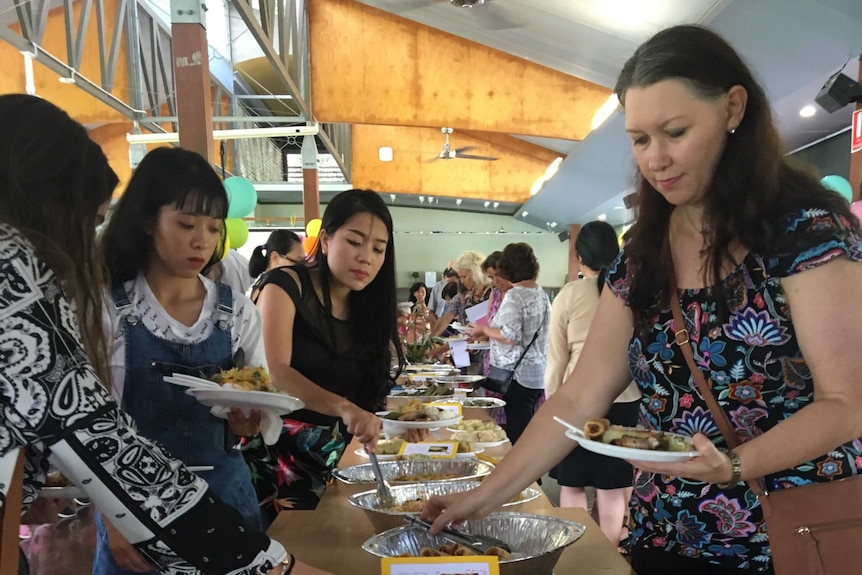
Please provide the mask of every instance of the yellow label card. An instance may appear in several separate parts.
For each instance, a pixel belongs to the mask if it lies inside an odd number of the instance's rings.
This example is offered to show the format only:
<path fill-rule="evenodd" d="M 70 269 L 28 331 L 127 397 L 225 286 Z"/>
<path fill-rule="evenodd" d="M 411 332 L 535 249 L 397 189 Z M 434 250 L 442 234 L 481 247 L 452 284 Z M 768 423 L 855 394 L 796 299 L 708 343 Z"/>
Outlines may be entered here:
<path fill-rule="evenodd" d="M 440 441 L 437 442 L 404 443 L 399 450 L 399 455 L 420 455 L 437 458 L 452 458 L 456 457 L 457 451 L 457 442 L 451 441 Z"/>
<path fill-rule="evenodd" d="M 463 556 L 459 557 L 401 557 L 381 558 L 381 575 L 499 575 L 499 561 L 497 557 L 491 556 Z"/>

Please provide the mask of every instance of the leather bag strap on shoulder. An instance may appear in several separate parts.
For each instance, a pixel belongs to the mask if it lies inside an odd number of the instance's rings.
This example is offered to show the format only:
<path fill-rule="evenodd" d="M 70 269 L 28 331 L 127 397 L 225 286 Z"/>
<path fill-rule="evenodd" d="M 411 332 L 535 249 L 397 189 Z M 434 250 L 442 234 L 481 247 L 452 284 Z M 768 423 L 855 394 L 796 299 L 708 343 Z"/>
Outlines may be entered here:
<path fill-rule="evenodd" d="M 673 316 L 673 329 L 675 343 L 682 352 L 695 384 L 713 416 L 714 420 L 727 444 L 732 450 L 742 443 L 734 430 L 725 410 L 720 406 L 703 374 L 695 362 L 692 349 L 692 343 L 682 314 L 669 245 L 666 248 L 669 266 L 668 285 L 670 305 Z M 757 496 L 762 495 L 766 493 L 763 481 L 759 479 L 746 481 L 746 483 Z"/>

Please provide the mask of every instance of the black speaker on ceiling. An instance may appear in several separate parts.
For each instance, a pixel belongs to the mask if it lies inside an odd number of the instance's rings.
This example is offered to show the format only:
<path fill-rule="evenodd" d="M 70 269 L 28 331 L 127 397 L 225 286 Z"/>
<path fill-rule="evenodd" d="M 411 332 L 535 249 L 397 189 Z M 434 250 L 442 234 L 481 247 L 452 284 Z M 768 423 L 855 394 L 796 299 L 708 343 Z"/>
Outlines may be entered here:
<path fill-rule="evenodd" d="M 558 234 L 558 239 L 559 237 L 560 242 L 565 242 L 569 240 L 571 236 L 570 237 L 570 233 L 569 228 Z"/>
<path fill-rule="evenodd" d="M 843 108 L 852 102 L 858 102 L 862 101 L 862 86 L 851 78 L 840 72 L 830 77 L 815 97 L 815 102 L 828 112 L 833 113 Z"/>

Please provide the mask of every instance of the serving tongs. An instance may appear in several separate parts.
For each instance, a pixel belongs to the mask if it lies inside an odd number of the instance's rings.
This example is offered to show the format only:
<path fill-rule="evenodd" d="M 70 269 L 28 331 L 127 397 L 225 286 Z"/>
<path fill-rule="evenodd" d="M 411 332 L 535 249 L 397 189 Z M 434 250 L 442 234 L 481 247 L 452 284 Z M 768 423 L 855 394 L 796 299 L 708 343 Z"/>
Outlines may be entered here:
<path fill-rule="evenodd" d="M 388 483 L 385 479 L 380 468 L 376 453 L 369 448 L 368 444 L 364 444 L 364 448 L 369 457 L 377 483 L 377 488 L 378 502 L 380 507 L 393 507 L 396 503 Z"/>
<path fill-rule="evenodd" d="M 448 527 L 444 527 L 440 531 L 438 535 L 443 538 L 455 543 L 463 545 L 471 549 L 480 555 L 486 555 L 488 551 L 493 548 L 500 548 L 508 552 L 512 552 L 511 547 L 505 542 L 501 540 L 490 536 L 470 534 L 454 530 Z M 430 529 L 431 523 L 414 516 L 408 516 L 404 518 L 409 525 Z"/>

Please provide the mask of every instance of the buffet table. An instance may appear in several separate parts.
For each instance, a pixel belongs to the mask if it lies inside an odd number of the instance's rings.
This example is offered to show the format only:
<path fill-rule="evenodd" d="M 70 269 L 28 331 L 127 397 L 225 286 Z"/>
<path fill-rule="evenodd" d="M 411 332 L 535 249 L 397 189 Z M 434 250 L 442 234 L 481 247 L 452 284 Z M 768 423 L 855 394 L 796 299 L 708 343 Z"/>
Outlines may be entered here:
<path fill-rule="evenodd" d="M 327 490 L 316 511 L 294 511 L 282 512 L 268 530 L 269 536 L 283 543 L 288 550 L 303 561 L 338 575 L 372 575 L 380 573 L 380 559 L 362 550 L 361 545 L 375 533 L 363 510 L 352 507 L 346 499 L 350 494 L 375 488 L 374 484 L 348 485 L 336 481 Z M 544 495 L 523 505 L 518 511 L 553 516 L 574 521 L 585 526 L 586 530 L 580 540 L 565 549 L 555 570 L 557 574 L 612 575 L 634 575 L 632 569 L 602 533 L 586 510 L 554 507 Z M 348 446 L 340 463 L 341 467 L 368 462 L 353 453 L 360 445 L 355 442 Z M 488 449 L 487 455 L 494 457 L 503 455 L 508 447 Z"/>

